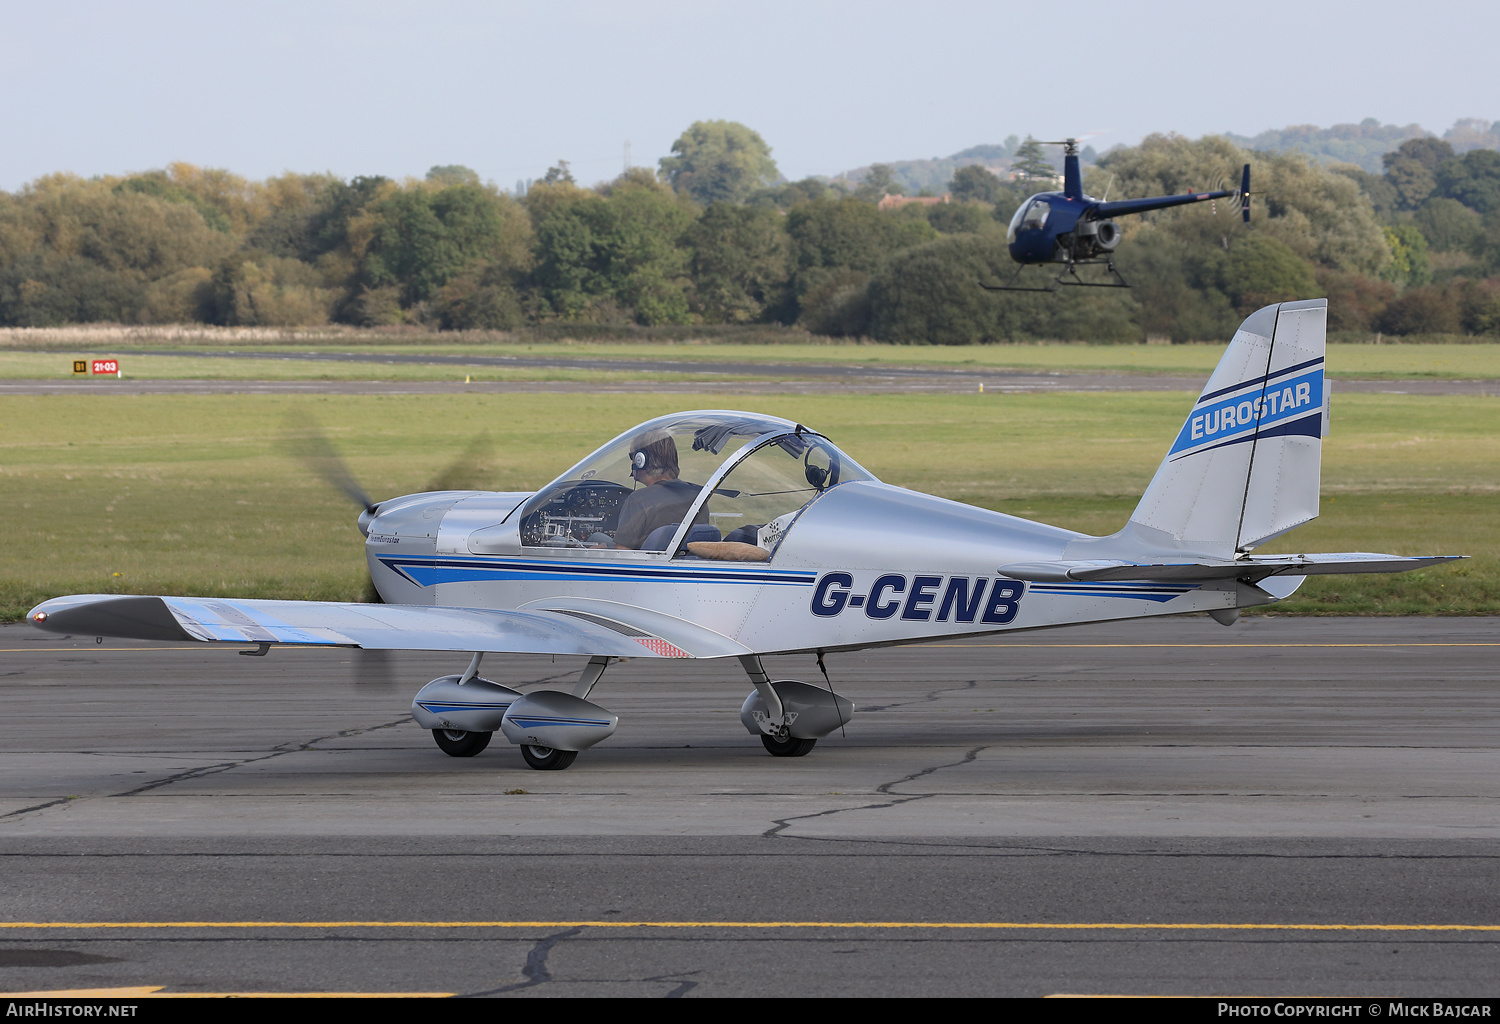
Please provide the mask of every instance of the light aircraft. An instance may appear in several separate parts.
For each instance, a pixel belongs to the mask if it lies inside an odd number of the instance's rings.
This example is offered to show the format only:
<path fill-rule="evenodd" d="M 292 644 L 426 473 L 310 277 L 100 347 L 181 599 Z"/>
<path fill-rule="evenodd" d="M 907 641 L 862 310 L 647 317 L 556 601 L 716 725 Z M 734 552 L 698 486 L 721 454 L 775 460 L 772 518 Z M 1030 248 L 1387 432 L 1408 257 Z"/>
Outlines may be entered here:
<path fill-rule="evenodd" d="M 1244 320 L 1123 530 L 1094 537 L 881 483 L 822 434 L 787 420 L 748 412 L 698 411 L 662 416 L 619 435 L 537 492 L 450 491 L 415 494 L 370 504 L 359 517 L 372 578 L 385 604 L 102 595 L 58 597 L 36 606 L 27 618 L 42 629 L 73 634 L 255 645 L 255 654 L 281 644 L 465 652 L 467 669 L 429 682 L 414 698 L 412 716 L 450 756 L 477 755 L 499 730 L 538 769 L 559 769 L 616 730 L 618 717 L 588 698 L 613 659 L 738 658 L 754 687 L 742 705 L 741 722 L 775 756 L 800 756 L 852 718 L 853 704 L 827 687 L 767 677 L 762 655 L 843 651 L 1128 618 L 1204 612 L 1229 625 L 1243 608 L 1280 601 L 1312 574 L 1408 571 L 1451 559 L 1362 553 L 1255 555 L 1253 549 L 1318 515 L 1321 439 L 1327 429 L 1329 392 L 1324 375 L 1326 299 L 1268 305 Z M 487 653 L 571 655 L 588 659 L 575 689 L 518 691 L 477 675 Z"/>
<path fill-rule="evenodd" d="M 1250 164 L 1243 165 L 1240 189 L 1196 191 L 1183 194 L 1111 201 L 1096 199 L 1083 192 L 1077 139 L 1070 139 L 1051 144 L 1064 146 L 1064 189 L 1032 195 L 1016 209 L 1007 229 L 1008 252 L 1019 266 L 1007 285 L 988 285 L 981 281 L 981 286 L 991 291 L 1055 291 L 1060 284 L 1099 287 L 1129 287 L 1115 267 L 1113 254 L 1121 238 L 1119 226 L 1111 218 L 1206 201 L 1238 200 L 1245 225 L 1250 221 Z M 1027 266 L 1063 264 L 1056 278 L 1044 286 L 1017 286 L 1015 282 Z M 1105 281 L 1086 281 L 1077 274 L 1077 266 L 1104 265 Z"/>

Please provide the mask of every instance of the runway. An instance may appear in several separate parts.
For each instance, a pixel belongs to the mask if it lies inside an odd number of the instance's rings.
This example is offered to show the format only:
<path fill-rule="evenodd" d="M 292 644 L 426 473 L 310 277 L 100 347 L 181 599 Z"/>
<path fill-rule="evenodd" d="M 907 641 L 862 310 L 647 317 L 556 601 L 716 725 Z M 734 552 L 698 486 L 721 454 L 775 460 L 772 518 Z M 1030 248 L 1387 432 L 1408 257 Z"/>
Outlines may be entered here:
<path fill-rule="evenodd" d="M 984 393 L 1200 391 L 1206 377 L 1084 372 L 1030 372 L 1014 370 L 955 370 L 847 364 L 777 364 L 486 357 L 392 356 L 379 359 L 288 353 L 266 359 L 455 365 L 454 380 L 252 380 L 96 378 L 36 380 L 0 380 L 0 395 L 289 394 L 420 394 L 425 395 L 541 393 L 785 394 Z M 1331 379 L 1334 392 L 1490 396 L 1500 393 L 1500 381 L 1481 379 Z M 464 366 L 477 365 L 517 368 L 557 368 L 640 373 L 637 379 L 586 381 L 460 381 Z M 695 379 L 659 380 L 647 374 L 691 374 Z M 206 356 L 245 356 L 249 354 L 200 352 L 174 354 Z"/>
<path fill-rule="evenodd" d="M 516 995 L 979 995 L 1116 994 L 1492 996 L 1500 946 L 1500 762 L 1497 619 L 1254 619 L 1226 629 L 1203 617 L 1017 634 L 1000 639 L 829 657 L 832 684 L 860 709 L 844 736 L 827 737 L 806 759 L 771 759 L 737 721 L 748 684 L 735 664 L 632 661 L 612 667 L 593 697 L 621 716 L 620 732 L 564 772 L 532 772 L 502 739 L 475 759 L 448 759 L 406 715 L 417 686 L 456 667 L 451 657 L 295 649 L 244 659 L 225 649 L 61 638 L 22 626 L 0 627 L 0 690 L 7 716 L 0 738 L 1 986 L 7 991 L 161 986 L 166 992 L 359 991 Z M 484 674 L 522 688 L 572 685 L 577 659 L 488 659 Z M 777 659 L 773 676 L 818 679 L 810 657 Z"/>

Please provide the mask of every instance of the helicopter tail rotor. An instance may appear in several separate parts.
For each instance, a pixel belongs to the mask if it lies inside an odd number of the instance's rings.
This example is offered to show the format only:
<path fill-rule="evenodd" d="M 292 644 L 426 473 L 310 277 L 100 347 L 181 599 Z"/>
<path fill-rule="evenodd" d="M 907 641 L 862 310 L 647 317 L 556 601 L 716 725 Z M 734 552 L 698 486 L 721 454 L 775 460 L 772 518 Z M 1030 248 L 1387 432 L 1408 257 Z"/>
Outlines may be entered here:
<path fill-rule="evenodd" d="M 1241 209 L 1243 222 L 1248 225 L 1250 221 L 1251 196 L 1250 187 L 1250 166 L 1247 162 L 1243 168 L 1240 191 L 1241 197 Z"/>

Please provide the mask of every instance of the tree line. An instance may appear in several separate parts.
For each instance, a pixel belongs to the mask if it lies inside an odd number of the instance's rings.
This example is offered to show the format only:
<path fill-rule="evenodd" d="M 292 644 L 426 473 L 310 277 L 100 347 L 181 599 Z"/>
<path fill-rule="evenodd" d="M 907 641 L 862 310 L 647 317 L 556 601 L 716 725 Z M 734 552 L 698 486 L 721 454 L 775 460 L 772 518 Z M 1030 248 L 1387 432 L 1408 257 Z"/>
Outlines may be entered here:
<path fill-rule="evenodd" d="M 47 176 L 0 197 L 0 323 L 19 327 L 95 321 L 249 325 L 412 324 L 438 329 L 510 330 L 537 324 L 787 324 L 828 335 L 949 344 L 1052 338 L 1122 342 L 1160 335 L 1177 340 L 1223 340 L 1247 311 L 1276 299 L 1329 294 L 1334 330 L 1500 334 L 1500 226 L 1500 154 L 1486 149 L 1459 154 L 1440 139 L 1410 139 L 1389 155 L 1379 176 L 1352 166 L 1319 167 L 1302 154 L 1245 152 L 1223 137 L 1152 136 L 1137 146 L 1111 150 L 1086 170 L 1086 189 L 1115 198 L 1174 193 L 1236 181 L 1239 164 L 1252 163 L 1257 204 L 1254 224 L 1246 231 L 1234 209 L 1206 204 L 1125 220 L 1118 265 L 1134 289 L 996 294 L 978 286 L 1010 275 L 1005 226 L 1026 195 L 1051 187 L 1052 163 L 1033 140 L 1006 142 L 1018 178 L 1004 180 L 977 164 L 958 167 L 945 185 L 951 201 L 880 210 L 882 196 L 901 191 L 888 166 L 874 165 L 861 181 L 783 180 L 762 137 L 742 125 L 718 120 L 691 125 L 656 169 L 635 168 L 608 182 L 584 188 L 561 161 L 520 196 L 501 191 L 462 166 L 435 167 L 421 180 L 291 173 L 261 181 L 184 164 L 118 177 Z"/>

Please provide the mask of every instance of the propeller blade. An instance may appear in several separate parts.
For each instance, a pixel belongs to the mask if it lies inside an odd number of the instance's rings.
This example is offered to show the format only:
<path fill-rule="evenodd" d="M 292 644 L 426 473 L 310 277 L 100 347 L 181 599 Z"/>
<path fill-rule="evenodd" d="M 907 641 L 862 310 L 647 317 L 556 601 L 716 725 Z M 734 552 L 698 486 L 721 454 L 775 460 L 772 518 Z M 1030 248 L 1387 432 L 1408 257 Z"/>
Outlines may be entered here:
<path fill-rule="evenodd" d="M 361 532 L 369 531 L 368 519 L 376 513 L 379 504 L 366 492 L 321 426 L 309 416 L 294 415 L 287 418 L 282 439 L 284 449 L 301 461 L 308 470 L 361 507 L 365 514 L 360 517 Z M 494 448 L 489 435 L 481 434 L 471 440 L 455 459 L 443 468 L 427 483 L 424 490 L 482 490 L 484 477 L 490 469 L 485 458 Z M 366 603 L 382 603 L 382 599 L 368 574 L 362 600 Z M 366 669 L 379 668 L 372 663 Z"/>
<path fill-rule="evenodd" d="M 292 414 L 285 419 L 282 440 L 282 448 L 303 463 L 308 470 L 361 507 L 365 514 L 373 514 L 378 505 L 360 485 L 350 468 L 319 424 L 311 417 L 304 414 Z M 371 577 L 366 573 L 364 591 L 360 599 L 366 603 L 383 603 Z M 368 529 L 362 522 L 361 531 Z M 379 665 L 366 667 L 379 669 Z"/>
<path fill-rule="evenodd" d="M 403 679 L 395 660 L 396 652 L 384 650 L 370 650 L 354 649 L 349 651 L 352 676 L 352 681 L 358 689 L 380 692 L 397 690 Z M 380 603 L 380 599 L 376 596 L 373 603 Z"/>
<path fill-rule="evenodd" d="M 481 433 L 473 438 L 458 455 L 429 481 L 424 489 L 430 491 L 453 490 L 484 490 L 491 470 L 488 457 L 493 453 L 494 443 L 489 435 Z"/>
<path fill-rule="evenodd" d="M 302 462 L 311 472 L 367 511 L 373 510 L 378 505 L 360 485 L 347 464 L 319 425 L 309 417 L 290 416 L 287 420 L 283 443 L 285 448 Z"/>

